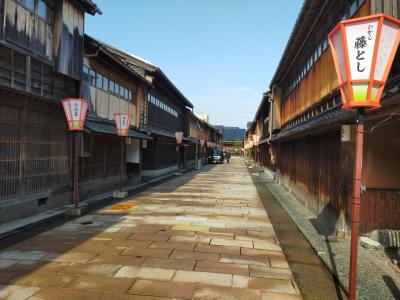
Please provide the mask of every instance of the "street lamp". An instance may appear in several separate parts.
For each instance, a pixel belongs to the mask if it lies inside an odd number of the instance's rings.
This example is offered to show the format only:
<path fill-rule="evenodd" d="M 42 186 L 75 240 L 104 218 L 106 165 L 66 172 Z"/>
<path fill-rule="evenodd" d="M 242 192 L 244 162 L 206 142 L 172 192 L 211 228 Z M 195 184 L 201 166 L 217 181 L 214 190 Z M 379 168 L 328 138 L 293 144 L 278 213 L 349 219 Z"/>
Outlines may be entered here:
<path fill-rule="evenodd" d="M 82 99 L 70 98 L 62 100 L 62 105 L 64 110 L 68 125 L 70 131 L 76 131 L 77 133 L 74 137 L 74 142 L 73 175 L 73 197 L 74 207 L 78 210 L 79 198 L 79 191 L 78 187 L 79 177 L 78 163 L 79 147 L 79 143 L 78 139 L 79 137 L 78 132 L 82 131 L 87 113 L 89 108 L 89 104 L 88 100 Z"/>
<path fill-rule="evenodd" d="M 364 122 L 364 113 L 365 109 L 379 108 L 381 96 L 400 41 L 400 20 L 383 14 L 379 14 L 361 18 L 346 20 L 339 23 L 328 36 L 330 44 L 343 101 L 343 109 L 357 109 L 353 185 L 353 192 L 350 259 L 349 278 L 349 300 L 354 300 L 356 296 L 357 258 L 358 238 L 360 218 L 361 179 L 362 169 Z"/>
<path fill-rule="evenodd" d="M 130 114 L 124 113 L 114 113 L 114 118 L 116 126 L 117 134 L 117 135 L 121 137 L 120 158 L 120 177 L 119 190 L 120 194 L 116 195 L 119 198 L 124 198 L 128 195 L 122 194 L 123 178 L 124 158 L 123 156 L 124 152 L 123 152 L 125 141 L 125 137 L 128 136 L 129 131 L 132 117 Z"/>

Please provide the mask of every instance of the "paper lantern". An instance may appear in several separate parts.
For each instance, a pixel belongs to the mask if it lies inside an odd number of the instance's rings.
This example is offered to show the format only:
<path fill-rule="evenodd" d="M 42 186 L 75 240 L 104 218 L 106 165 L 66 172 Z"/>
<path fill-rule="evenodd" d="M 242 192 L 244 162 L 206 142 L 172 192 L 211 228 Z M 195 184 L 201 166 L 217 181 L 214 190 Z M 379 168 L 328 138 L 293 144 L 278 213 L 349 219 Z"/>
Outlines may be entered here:
<path fill-rule="evenodd" d="M 329 40 L 339 83 L 341 93 L 343 100 L 343 108 L 347 109 L 360 108 L 380 108 L 380 100 L 400 39 L 400 20 L 383 14 L 379 14 L 361 18 L 345 20 L 339 23 L 332 31 L 329 35 Z"/>
<path fill-rule="evenodd" d="M 178 145 L 182 144 L 183 136 L 183 132 L 175 132 L 176 142 Z"/>
<path fill-rule="evenodd" d="M 128 136 L 129 131 L 132 117 L 130 114 L 124 113 L 115 113 L 114 115 L 115 125 L 116 123 L 117 135 L 120 136 Z"/>
<path fill-rule="evenodd" d="M 82 99 L 73 98 L 70 98 L 62 100 L 62 104 L 68 124 L 69 130 L 74 131 L 82 131 L 86 117 L 89 106 L 88 100 Z"/>

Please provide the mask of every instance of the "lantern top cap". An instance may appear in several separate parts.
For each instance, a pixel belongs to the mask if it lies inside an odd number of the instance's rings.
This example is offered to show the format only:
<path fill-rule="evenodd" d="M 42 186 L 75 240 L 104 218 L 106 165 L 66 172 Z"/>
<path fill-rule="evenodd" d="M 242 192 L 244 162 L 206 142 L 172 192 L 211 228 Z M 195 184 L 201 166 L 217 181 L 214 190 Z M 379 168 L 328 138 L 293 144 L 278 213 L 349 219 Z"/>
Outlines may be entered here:
<path fill-rule="evenodd" d="M 329 38 L 339 29 L 341 25 L 344 25 L 358 22 L 363 21 L 369 20 L 380 19 L 382 18 L 390 21 L 400 26 L 400 20 L 392 16 L 385 14 L 373 14 L 375 15 L 371 15 L 363 17 L 350 19 L 347 19 L 339 22 L 328 35 Z"/>

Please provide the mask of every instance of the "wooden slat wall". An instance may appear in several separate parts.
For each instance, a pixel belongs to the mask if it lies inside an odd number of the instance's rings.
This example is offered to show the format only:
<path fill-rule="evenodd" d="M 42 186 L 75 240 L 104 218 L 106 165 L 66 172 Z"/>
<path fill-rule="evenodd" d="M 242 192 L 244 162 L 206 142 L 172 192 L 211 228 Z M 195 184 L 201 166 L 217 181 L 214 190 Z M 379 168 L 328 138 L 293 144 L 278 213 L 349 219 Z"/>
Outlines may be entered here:
<path fill-rule="evenodd" d="M 114 81 L 135 93 L 137 98 L 136 102 L 130 102 L 113 95 L 109 92 L 106 92 L 102 90 L 85 83 L 81 84 L 84 90 L 83 95 L 89 94 L 90 99 L 95 113 L 100 117 L 105 118 L 110 120 L 114 120 L 114 113 L 120 113 L 124 112 L 132 114 L 132 119 L 131 124 L 138 126 L 140 121 L 136 118 L 139 116 L 136 103 L 147 102 L 147 93 L 142 92 L 141 84 L 136 79 L 132 79 L 128 74 L 119 70 L 114 66 L 106 65 L 97 58 L 85 58 L 84 61 L 87 66 L 105 76 L 110 80 Z M 146 99 L 142 98 L 146 97 Z"/>
<path fill-rule="evenodd" d="M 297 187 L 290 187 L 296 190 L 296 194 L 314 213 L 319 214 L 328 205 L 336 209 L 339 207 L 339 188 L 340 145 L 340 136 L 339 132 L 333 132 L 322 136 L 315 136 L 304 139 L 294 140 L 291 142 L 286 142 L 279 145 L 276 155 L 277 161 L 277 168 L 282 175 L 288 177 Z"/>
<path fill-rule="evenodd" d="M 10 198 L 18 195 L 20 186 L 19 182 L 20 178 L 21 166 L 20 156 L 21 152 L 21 116 L 22 112 L 21 107 L 12 105 L 0 105 L 0 181 L 0 200 Z"/>
<path fill-rule="evenodd" d="M 5 38 L 10 42 L 18 45 L 38 56 L 49 60 L 53 60 L 53 29 L 52 24 L 49 24 L 44 21 L 14 0 L 5 0 Z"/>
<path fill-rule="evenodd" d="M 338 87 L 338 83 L 332 56 L 329 47 L 321 56 L 314 66 L 303 79 L 296 88 L 282 104 L 282 122 L 285 123 L 291 119 L 305 111 L 308 108 L 318 102 L 331 91 Z"/>
<path fill-rule="evenodd" d="M 333 60 L 330 48 L 328 47 L 311 69 L 298 85 L 287 98 L 282 101 L 282 124 L 284 124 L 320 101 L 324 97 L 328 95 L 332 91 L 338 87 L 338 83 Z M 370 10 L 368 0 L 363 6 L 362 6 L 354 17 L 359 17 L 368 15 Z M 303 69 L 299 68 L 293 67 L 293 69 Z"/>
<path fill-rule="evenodd" d="M 56 10 L 55 30 L 56 34 L 55 50 L 57 54 L 57 71 L 65 75 L 73 78 L 79 80 L 82 78 L 84 43 L 84 11 L 69 0 L 63 0 L 58 2 L 63 4 L 58 6 Z"/>
<path fill-rule="evenodd" d="M 34 109 L 19 105 L 1 103 L 0 106 L 0 200 L 30 194 L 54 191 L 59 188 L 68 185 L 69 172 L 68 157 L 68 140 L 65 120 L 63 115 L 59 112 L 51 111 L 42 106 L 43 110 Z"/>
<path fill-rule="evenodd" d="M 400 191 L 367 189 L 366 195 L 362 197 L 361 206 L 361 218 L 360 231 L 364 233 L 369 232 L 375 229 L 400 229 L 400 223 L 399 219 L 400 211 Z"/>
<path fill-rule="evenodd" d="M 119 137 L 108 135 L 91 135 L 90 137 L 86 136 L 85 138 L 91 139 L 91 156 L 80 159 L 80 181 L 84 182 L 96 180 L 100 180 L 119 176 L 120 168 L 120 157 L 121 145 Z M 124 176 L 127 169 L 124 169 Z M 125 155 L 125 148 L 124 146 L 124 157 Z"/>

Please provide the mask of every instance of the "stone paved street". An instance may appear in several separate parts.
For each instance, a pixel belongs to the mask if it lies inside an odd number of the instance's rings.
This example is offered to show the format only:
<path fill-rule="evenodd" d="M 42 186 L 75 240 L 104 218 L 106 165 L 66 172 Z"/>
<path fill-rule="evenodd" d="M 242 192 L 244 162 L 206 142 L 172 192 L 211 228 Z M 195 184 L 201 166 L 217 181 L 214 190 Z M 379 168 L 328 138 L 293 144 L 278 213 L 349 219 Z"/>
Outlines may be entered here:
<path fill-rule="evenodd" d="M 230 164 L 207 166 L 200 172 L 191 172 L 145 191 L 125 201 L 106 207 L 14 245 L 0 252 L 0 299 L 86 299 L 276 299 L 302 299 L 269 219 L 243 161 L 239 159 L 233 159 Z"/>

